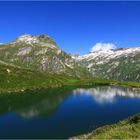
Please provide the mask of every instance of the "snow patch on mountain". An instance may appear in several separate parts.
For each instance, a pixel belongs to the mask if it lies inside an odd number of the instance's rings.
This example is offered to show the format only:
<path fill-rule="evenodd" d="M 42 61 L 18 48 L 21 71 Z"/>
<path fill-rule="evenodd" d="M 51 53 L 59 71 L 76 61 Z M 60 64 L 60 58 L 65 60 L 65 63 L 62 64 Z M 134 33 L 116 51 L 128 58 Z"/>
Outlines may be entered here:
<path fill-rule="evenodd" d="M 74 57 L 74 56 L 72 57 L 78 61 L 87 60 L 85 61 L 90 61 L 95 59 L 101 63 L 100 59 L 101 60 L 104 61 L 102 62 L 107 61 L 114 58 L 118 58 L 123 56 L 126 57 L 131 54 L 132 56 L 139 52 L 140 52 L 140 47 L 133 48 L 121 49 L 109 49 L 110 47 L 107 48 L 106 47 L 104 52 L 103 49 L 99 49 L 98 51 L 94 51 L 88 54 L 81 56 Z"/>

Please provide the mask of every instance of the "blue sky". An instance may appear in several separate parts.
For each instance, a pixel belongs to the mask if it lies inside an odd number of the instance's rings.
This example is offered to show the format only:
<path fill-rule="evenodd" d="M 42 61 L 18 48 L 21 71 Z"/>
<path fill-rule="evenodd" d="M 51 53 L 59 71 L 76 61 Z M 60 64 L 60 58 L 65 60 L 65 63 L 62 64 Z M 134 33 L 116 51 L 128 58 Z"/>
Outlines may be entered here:
<path fill-rule="evenodd" d="M 59 2 L 49 2 L 42 2 L 0 2 L 0 42 L 8 42 L 25 33 L 32 34 L 48 34 L 57 42 L 58 46 L 64 50 L 69 53 L 78 53 L 83 54 L 88 53 L 92 46 L 99 42 L 104 43 L 112 43 L 119 47 L 131 47 L 140 46 L 140 2 L 131 2 L 125 1 L 123 2 L 119 1 L 113 2 L 106 1 L 95 2 L 97 1 L 89 2 L 73 2 Z"/>

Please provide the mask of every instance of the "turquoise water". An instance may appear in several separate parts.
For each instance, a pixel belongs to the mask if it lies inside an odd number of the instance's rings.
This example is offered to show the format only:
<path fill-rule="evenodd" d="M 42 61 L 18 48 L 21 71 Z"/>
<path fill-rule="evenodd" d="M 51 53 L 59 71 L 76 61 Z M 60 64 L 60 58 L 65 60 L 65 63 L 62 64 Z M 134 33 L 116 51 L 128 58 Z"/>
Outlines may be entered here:
<path fill-rule="evenodd" d="M 59 89 L 52 91 L 46 91 L 44 90 L 33 93 L 29 93 L 8 95 L 0 95 L 0 138 L 67 138 L 75 136 L 81 134 L 89 132 L 92 130 L 104 125 L 114 123 L 127 117 L 140 112 L 140 93 L 127 88 L 116 87 L 106 86 L 101 86 L 85 89 L 79 88 L 71 90 L 69 89 Z"/>

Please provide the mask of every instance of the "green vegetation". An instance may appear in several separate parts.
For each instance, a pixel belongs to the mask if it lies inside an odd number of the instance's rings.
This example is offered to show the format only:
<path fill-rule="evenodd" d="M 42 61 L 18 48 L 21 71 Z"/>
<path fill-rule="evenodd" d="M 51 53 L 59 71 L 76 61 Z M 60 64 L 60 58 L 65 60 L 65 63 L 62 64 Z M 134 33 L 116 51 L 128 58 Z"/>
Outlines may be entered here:
<path fill-rule="evenodd" d="M 140 88 L 140 83 L 136 82 L 119 82 L 117 83 L 121 86 L 130 87 L 136 88 Z"/>
<path fill-rule="evenodd" d="M 70 76 L 63 75 L 51 74 L 35 71 L 30 70 L 26 69 L 21 69 L 17 67 L 3 64 L 0 64 L 0 92 L 14 92 L 23 91 L 29 89 L 31 90 L 45 88 L 50 88 L 66 86 L 80 86 L 89 85 L 87 86 L 94 85 L 98 85 L 102 84 L 105 85 L 109 85 L 109 82 L 104 80 L 94 79 L 83 78 L 78 78 Z"/>
<path fill-rule="evenodd" d="M 90 133 L 86 135 L 82 135 L 77 137 L 77 139 L 140 139 L 140 114 L 138 114 L 134 116 L 127 119 L 116 124 L 111 125 L 107 125 L 103 127 L 97 129 Z"/>

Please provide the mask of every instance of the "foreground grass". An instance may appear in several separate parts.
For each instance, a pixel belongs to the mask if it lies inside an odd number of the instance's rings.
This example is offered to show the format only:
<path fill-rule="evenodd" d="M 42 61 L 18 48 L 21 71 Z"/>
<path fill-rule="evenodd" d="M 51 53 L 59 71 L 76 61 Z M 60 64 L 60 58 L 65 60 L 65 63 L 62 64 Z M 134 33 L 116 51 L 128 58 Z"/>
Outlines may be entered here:
<path fill-rule="evenodd" d="M 98 128 L 92 132 L 86 135 L 82 135 L 74 138 L 72 139 L 140 139 L 140 114 L 136 114 L 138 115 L 135 115 L 123 121 L 120 121 L 119 123 L 111 125 L 107 125 L 103 127 Z"/>

